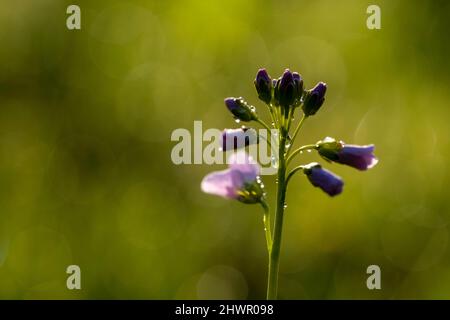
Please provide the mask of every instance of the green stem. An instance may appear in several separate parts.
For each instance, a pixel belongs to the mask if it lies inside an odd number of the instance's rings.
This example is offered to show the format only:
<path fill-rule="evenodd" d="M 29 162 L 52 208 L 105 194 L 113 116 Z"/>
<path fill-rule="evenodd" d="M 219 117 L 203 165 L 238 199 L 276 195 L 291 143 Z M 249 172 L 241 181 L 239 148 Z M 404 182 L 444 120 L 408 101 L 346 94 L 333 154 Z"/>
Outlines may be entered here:
<path fill-rule="evenodd" d="M 296 128 L 292 137 L 291 136 L 290 146 L 288 150 L 288 152 L 289 152 L 293 145 L 297 135 L 304 122 L 307 118 L 307 116 L 305 116 L 304 113 Z"/>
<path fill-rule="evenodd" d="M 264 224 L 265 236 L 267 245 L 267 249 L 270 255 L 272 244 L 271 224 L 270 219 L 270 212 L 269 207 L 265 199 L 261 199 L 261 201 L 260 202 L 264 210 L 263 222 Z"/>
<path fill-rule="evenodd" d="M 289 133 L 292 122 L 295 109 L 293 106 L 292 109 L 291 107 L 289 111 L 288 122 L 288 126 L 287 130 Z"/>
<path fill-rule="evenodd" d="M 272 145 L 271 142 L 271 135 L 269 131 L 268 136 L 269 137 L 265 137 L 261 135 L 258 135 L 258 139 L 261 138 L 266 141 L 266 142 L 268 145 L 270 149 Z"/>
<path fill-rule="evenodd" d="M 267 138 L 265 138 L 263 137 L 258 135 L 258 137 L 262 137 L 267 143 L 270 149 L 272 145 L 271 142 L 271 130 L 269 126 L 263 121 L 258 118 L 256 121 L 262 125 L 268 132 L 267 133 Z"/>
<path fill-rule="evenodd" d="M 285 148 L 287 132 L 282 127 L 280 134 L 281 134 L 279 148 L 279 156 L 278 179 L 277 202 L 276 212 L 274 220 L 274 230 L 272 246 L 269 257 L 268 285 L 267 290 L 267 299 L 277 299 L 279 263 L 282 233 L 284 210 L 285 205 L 286 187 L 285 181 L 286 175 Z"/>
<path fill-rule="evenodd" d="M 287 164 L 288 165 L 297 154 L 303 152 L 301 151 L 317 149 L 317 145 L 315 144 L 308 144 L 310 145 L 305 145 L 293 151 L 288 157 L 286 162 Z"/>
<path fill-rule="evenodd" d="M 290 180 L 295 173 L 301 170 L 303 170 L 305 166 L 301 165 L 299 166 L 298 166 L 291 170 L 287 176 L 286 182 L 286 186 L 287 186 Z"/>
<path fill-rule="evenodd" d="M 271 132 L 271 128 L 262 120 L 258 118 L 257 117 L 256 121 L 261 124 L 261 125 L 269 131 L 269 133 Z"/>
<path fill-rule="evenodd" d="M 278 105 L 275 109 L 276 114 L 279 121 L 278 122 L 278 128 L 282 128 L 284 125 L 284 118 L 281 111 L 281 107 L 279 106 Z"/>
<path fill-rule="evenodd" d="M 274 111 L 275 107 L 270 103 L 268 104 L 273 124 L 275 127 L 279 127 L 279 121 L 277 115 L 275 113 L 275 109 Z"/>

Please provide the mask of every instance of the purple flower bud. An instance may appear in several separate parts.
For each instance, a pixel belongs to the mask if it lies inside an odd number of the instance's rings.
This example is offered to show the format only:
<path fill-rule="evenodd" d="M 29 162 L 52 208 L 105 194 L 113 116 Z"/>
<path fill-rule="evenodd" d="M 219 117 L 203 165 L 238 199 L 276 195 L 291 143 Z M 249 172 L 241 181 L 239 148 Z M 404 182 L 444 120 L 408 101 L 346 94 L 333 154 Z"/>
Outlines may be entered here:
<path fill-rule="evenodd" d="M 341 193 L 343 189 L 343 180 L 338 176 L 331 172 L 327 170 L 322 168 L 320 164 L 316 163 L 311 163 L 304 166 L 303 170 L 306 175 L 313 186 L 321 188 L 322 190 L 330 196 L 335 196 Z"/>
<path fill-rule="evenodd" d="M 306 116 L 314 115 L 320 108 L 322 105 L 325 99 L 325 95 L 327 87 L 325 83 L 321 82 L 319 82 L 314 88 L 310 90 L 305 92 L 304 103 L 302 108 Z"/>
<path fill-rule="evenodd" d="M 232 150 L 245 147 L 249 145 L 258 143 L 258 139 L 257 135 L 256 130 L 243 127 L 244 128 L 232 129 L 225 129 L 222 134 L 222 150 L 225 151 Z"/>
<path fill-rule="evenodd" d="M 341 150 L 339 151 L 337 159 L 333 161 L 343 164 L 348 165 L 357 169 L 362 170 L 366 170 L 371 168 L 375 166 L 378 162 L 378 160 L 373 153 L 374 151 L 374 145 L 359 146 L 357 145 L 348 145 L 344 144 Z"/>
<path fill-rule="evenodd" d="M 263 187 L 259 178 L 260 170 L 260 166 L 249 156 L 245 152 L 241 151 L 232 155 L 229 161 L 230 164 L 228 169 L 221 171 L 212 172 L 204 178 L 201 184 L 201 188 L 203 192 L 220 196 L 229 199 L 235 199 L 248 204 L 259 203 L 264 195 Z"/>
<path fill-rule="evenodd" d="M 254 82 L 256 90 L 257 90 L 259 99 L 263 101 L 268 104 L 271 102 L 272 96 L 272 81 L 270 77 L 265 69 L 259 69 Z"/>
<path fill-rule="evenodd" d="M 288 69 L 286 69 L 281 78 L 280 78 L 273 83 L 274 89 L 274 99 L 276 104 L 287 108 L 292 106 L 295 107 L 300 104 L 303 91 L 303 80 L 300 75 L 296 72 L 292 72 Z"/>
<path fill-rule="evenodd" d="M 319 153 L 324 159 L 353 167 L 359 170 L 366 170 L 375 166 L 378 162 L 378 160 L 373 153 L 374 151 L 374 145 L 359 146 L 357 145 L 348 145 L 341 141 L 339 142 L 332 138 L 328 137 L 317 143 Z"/>
<path fill-rule="evenodd" d="M 243 98 L 235 98 L 231 97 L 225 99 L 225 103 L 228 109 L 233 115 L 235 118 L 241 121 L 248 122 L 254 120 L 256 120 L 256 115 L 255 108 L 247 104 L 248 103 L 243 100 Z"/>
<path fill-rule="evenodd" d="M 277 84 L 280 79 L 272 79 L 272 87 L 275 88 L 276 88 Z"/>
<path fill-rule="evenodd" d="M 296 96 L 295 97 L 296 86 L 292 72 L 288 69 L 286 69 L 281 78 L 277 82 L 277 86 L 275 90 L 276 92 L 276 96 L 280 105 L 287 108 L 293 104 L 295 100 Z"/>
<path fill-rule="evenodd" d="M 301 76 L 296 72 L 294 72 L 292 73 L 293 77 L 294 82 L 295 81 L 299 81 L 301 80 Z"/>
<path fill-rule="evenodd" d="M 300 102 L 303 92 L 303 80 L 300 75 L 296 72 L 293 73 L 293 77 L 295 92 L 295 105 L 298 105 Z"/>

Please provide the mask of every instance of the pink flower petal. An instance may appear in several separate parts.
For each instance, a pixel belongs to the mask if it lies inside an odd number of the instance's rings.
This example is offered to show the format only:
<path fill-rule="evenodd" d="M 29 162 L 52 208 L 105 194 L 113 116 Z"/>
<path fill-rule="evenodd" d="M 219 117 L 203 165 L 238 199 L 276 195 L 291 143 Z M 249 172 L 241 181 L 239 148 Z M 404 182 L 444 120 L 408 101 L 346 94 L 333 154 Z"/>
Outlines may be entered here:
<path fill-rule="evenodd" d="M 234 153 L 230 156 L 229 161 L 229 166 L 231 170 L 240 172 L 244 178 L 244 182 L 250 182 L 255 181 L 257 177 L 260 173 L 260 168 L 259 164 L 254 161 L 252 157 L 248 155 L 245 151 L 241 151 Z"/>
<path fill-rule="evenodd" d="M 221 171 L 216 171 L 209 174 L 202 180 L 201 184 L 201 188 L 203 192 L 220 196 L 226 198 L 233 199 L 237 197 L 236 190 L 236 185 L 237 181 L 236 176 L 230 169 L 228 169 Z"/>

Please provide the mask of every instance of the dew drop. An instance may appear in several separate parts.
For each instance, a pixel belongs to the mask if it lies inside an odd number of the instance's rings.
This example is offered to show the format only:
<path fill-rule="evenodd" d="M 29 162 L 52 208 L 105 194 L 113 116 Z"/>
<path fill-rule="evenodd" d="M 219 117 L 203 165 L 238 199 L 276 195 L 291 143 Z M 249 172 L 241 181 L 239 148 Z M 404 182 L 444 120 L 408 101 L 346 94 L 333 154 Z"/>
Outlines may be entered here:
<path fill-rule="evenodd" d="M 313 151 L 309 149 L 308 148 L 307 152 L 310 153 Z"/>
<path fill-rule="evenodd" d="M 240 123 L 242 121 L 239 119 L 235 119 L 236 124 L 237 123 Z"/>
<path fill-rule="evenodd" d="M 274 156 L 272 156 L 271 159 L 271 163 L 273 168 L 278 168 L 278 161 L 276 157 Z"/>

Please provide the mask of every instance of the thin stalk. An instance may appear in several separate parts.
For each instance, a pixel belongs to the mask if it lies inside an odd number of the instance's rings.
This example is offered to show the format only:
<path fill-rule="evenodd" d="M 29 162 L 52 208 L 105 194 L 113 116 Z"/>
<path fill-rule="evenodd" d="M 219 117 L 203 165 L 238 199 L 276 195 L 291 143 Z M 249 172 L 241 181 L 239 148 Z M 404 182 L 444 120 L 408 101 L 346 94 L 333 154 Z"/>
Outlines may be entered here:
<path fill-rule="evenodd" d="M 275 110 L 277 115 L 278 121 L 279 119 L 278 126 L 279 124 L 278 128 L 280 128 L 284 127 L 284 118 L 281 111 L 281 106 L 277 106 Z"/>
<path fill-rule="evenodd" d="M 271 227 L 270 214 L 270 210 L 268 205 L 264 198 L 262 199 L 260 203 L 264 210 L 263 221 L 264 225 L 265 235 L 267 246 L 268 253 L 270 254 L 272 246 L 272 240 Z"/>
<path fill-rule="evenodd" d="M 291 131 L 290 130 L 290 129 L 292 122 L 295 109 L 294 107 L 291 107 L 289 111 L 288 121 L 288 125 L 287 132 Z"/>
<path fill-rule="evenodd" d="M 295 173 L 299 171 L 304 169 L 304 167 L 305 166 L 301 165 L 299 166 L 298 166 L 293 169 L 288 173 L 286 181 L 286 186 L 287 186 L 290 180 Z"/>
<path fill-rule="evenodd" d="M 255 120 L 263 126 L 263 127 L 269 131 L 269 133 L 271 132 L 271 128 L 262 120 L 258 118 Z"/>
<path fill-rule="evenodd" d="M 291 138 L 291 144 L 288 150 L 289 151 L 292 147 L 296 138 L 296 137 L 304 122 L 307 118 L 307 116 L 305 116 L 304 113 L 296 128 L 292 137 Z"/>
<path fill-rule="evenodd" d="M 263 121 L 258 118 L 256 121 L 262 125 L 268 132 L 266 133 L 268 134 L 267 138 L 262 136 L 258 135 L 258 139 L 260 137 L 264 139 L 267 143 L 270 149 L 271 147 L 271 130 L 269 126 Z"/>
<path fill-rule="evenodd" d="M 301 151 L 317 149 L 317 145 L 315 144 L 308 144 L 310 145 L 305 145 L 293 151 L 288 157 L 286 162 L 287 164 L 288 165 L 297 154 L 303 152 Z"/>
<path fill-rule="evenodd" d="M 270 149 L 272 145 L 271 144 L 271 137 L 269 134 L 269 137 L 265 137 L 260 135 L 258 135 L 258 139 L 261 138 L 266 141 L 266 142 L 268 145 Z M 268 133 L 270 134 L 270 132 Z"/>
<path fill-rule="evenodd" d="M 279 148 L 279 158 L 278 179 L 277 202 L 276 212 L 274 220 L 274 230 L 272 248 L 269 257 L 268 285 L 267 290 L 267 299 L 272 300 L 277 298 L 278 278 L 280 253 L 282 234 L 283 220 L 285 203 L 286 189 L 285 179 L 286 175 L 285 152 L 285 148 L 287 132 L 282 127 Z"/>
<path fill-rule="evenodd" d="M 272 120 L 275 127 L 279 127 L 279 121 L 277 116 L 274 111 L 275 107 L 270 103 L 269 106 L 269 108 Z"/>

